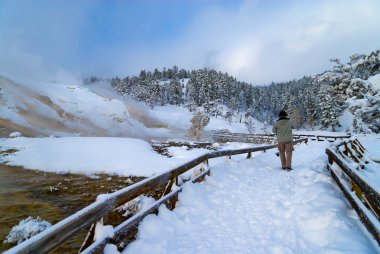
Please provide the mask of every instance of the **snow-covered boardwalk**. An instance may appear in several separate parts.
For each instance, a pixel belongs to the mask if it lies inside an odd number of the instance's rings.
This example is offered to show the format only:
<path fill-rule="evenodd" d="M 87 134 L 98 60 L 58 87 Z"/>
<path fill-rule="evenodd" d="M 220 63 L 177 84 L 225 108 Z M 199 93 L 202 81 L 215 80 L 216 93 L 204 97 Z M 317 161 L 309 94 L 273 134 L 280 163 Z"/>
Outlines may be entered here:
<path fill-rule="evenodd" d="M 177 208 L 171 212 L 162 205 L 158 215 L 148 215 L 140 225 L 137 240 L 130 244 L 122 253 L 378 253 L 379 249 L 359 221 L 355 212 L 347 207 L 343 196 L 334 185 L 330 176 L 326 169 L 326 156 L 324 152 L 326 145 L 320 143 L 311 142 L 296 147 L 293 163 L 294 170 L 290 173 L 279 170 L 279 160 L 274 154 L 274 149 L 250 159 L 230 160 L 212 167 L 212 175 L 200 184 L 186 184 L 179 198 Z M 115 246 L 108 245 L 105 253 L 116 253 Z"/>

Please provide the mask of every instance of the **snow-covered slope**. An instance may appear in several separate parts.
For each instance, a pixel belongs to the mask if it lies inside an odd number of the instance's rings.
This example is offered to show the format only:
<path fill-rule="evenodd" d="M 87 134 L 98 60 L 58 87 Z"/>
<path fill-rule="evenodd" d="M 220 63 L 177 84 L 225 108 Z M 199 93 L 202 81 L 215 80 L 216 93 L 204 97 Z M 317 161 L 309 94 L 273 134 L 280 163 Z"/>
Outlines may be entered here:
<path fill-rule="evenodd" d="M 11 132 L 19 132 L 24 136 L 111 136 L 141 138 L 147 139 L 154 138 L 183 138 L 190 127 L 193 114 L 187 108 L 169 105 L 156 107 L 152 109 L 143 103 L 125 99 L 120 97 L 115 93 L 100 86 L 97 87 L 93 84 L 86 86 L 35 82 L 0 76 L 0 137 L 8 137 Z M 232 132 L 247 132 L 246 127 L 236 119 L 231 123 L 220 117 L 211 119 L 205 130 L 222 129 L 228 129 Z M 262 124 L 256 121 L 256 132 L 262 132 Z"/>
<path fill-rule="evenodd" d="M 58 84 L 40 83 L 11 79 L 0 76 L 1 91 L 0 102 L 0 126 L 9 132 L 14 131 L 18 131 L 25 135 L 32 136 L 36 136 L 40 135 L 45 136 L 53 135 L 62 136 L 115 136 L 152 137 L 164 135 L 171 132 L 158 118 L 150 115 L 148 110 L 144 105 L 136 103 L 128 103 L 116 97 L 112 98 L 91 91 L 86 87 L 74 85 Z"/>
<path fill-rule="evenodd" d="M 185 147 L 171 147 L 169 150 L 173 157 L 169 158 L 161 155 L 154 151 L 149 143 L 140 139 L 104 137 L 93 137 L 33 138 L 18 137 L 0 140 L 0 151 L 5 151 L 9 149 L 13 149 L 18 150 L 11 154 L 0 157 L 0 163 L 6 161 L 6 165 L 17 166 L 21 166 L 27 169 L 37 169 L 48 172 L 64 173 L 95 174 L 105 173 L 110 175 L 115 174 L 122 176 L 149 176 L 160 173 L 180 164 L 208 152 L 206 149 L 195 149 L 189 150 Z"/>

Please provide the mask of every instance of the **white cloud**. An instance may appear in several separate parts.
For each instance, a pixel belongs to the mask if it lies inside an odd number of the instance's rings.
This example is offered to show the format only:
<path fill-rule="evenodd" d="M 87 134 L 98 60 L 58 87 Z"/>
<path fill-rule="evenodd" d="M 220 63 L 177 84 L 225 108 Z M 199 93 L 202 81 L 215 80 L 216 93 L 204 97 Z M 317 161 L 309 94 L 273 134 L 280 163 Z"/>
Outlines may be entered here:
<path fill-rule="evenodd" d="M 236 12 L 217 10 L 210 10 L 199 15 L 189 27 L 186 33 L 179 39 L 170 43 L 164 52 L 161 48 L 158 54 L 153 53 L 159 49 L 154 48 L 146 55 L 141 58 L 148 62 L 148 56 L 153 56 L 158 59 L 160 55 L 165 55 L 164 60 L 157 62 L 167 66 L 175 64 L 189 68 L 200 68 L 204 65 L 226 71 L 242 80 L 255 83 L 259 82 L 282 81 L 300 77 L 324 71 L 330 67 L 329 59 L 335 57 L 347 59 L 349 55 L 356 53 L 366 53 L 379 47 L 380 37 L 380 16 L 378 12 L 380 8 L 380 1 L 373 0 L 361 1 L 294 1 L 293 5 L 280 8 L 276 6 L 265 11 L 256 4 L 249 3 L 242 6 L 240 10 Z"/>
<path fill-rule="evenodd" d="M 342 0 L 294 1 L 246 1 L 239 8 L 229 9 L 214 5 L 210 5 L 191 19 L 181 34 L 157 41 L 153 38 L 136 46 L 126 42 L 115 45 L 100 45 L 91 53 L 81 55 L 78 51 L 79 44 L 84 43 L 90 44 L 93 38 L 83 38 L 82 34 L 91 19 L 85 20 L 86 14 L 93 8 L 99 8 L 98 1 L 89 1 L 81 5 L 69 3 L 67 13 L 71 15 L 65 15 L 56 10 L 57 6 L 53 4 L 41 7 L 39 12 L 27 15 L 34 18 L 29 24 L 13 24 L 4 28 L 0 25 L 0 71 L 11 72 L 28 76 L 62 80 L 71 80 L 83 74 L 110 77 L 115 75 L 138 74 L 141 69 L 150 69 L 168 67 L 175 65 L 189 69 L 209 67 L 234 75 L 240 80 L 256 84 L 287 80 L 321 72 L 330 67 L 329 59 L 335 57 L 347 59 L 349 55 L 356 53 L 366 53 L 380 47 L 380 0 Z M 17 11 L 21 16 L 30 10 L 25 6 Z"/>
<path fill-rule="evenodd" d="M 3 10 L 0 21 L 0 71 L 11 75 L 29 79 L 48 81 L 67 82 L 80 82 L 80 73 L 78 66 L 85 63 L 80 63 L 76 57 L 76 48 L 80 37 L 84 14 L 89 10 L 78 5 L 47 1 L 38 3 L 29 1 L 11 1 L 3 3 Z"/>

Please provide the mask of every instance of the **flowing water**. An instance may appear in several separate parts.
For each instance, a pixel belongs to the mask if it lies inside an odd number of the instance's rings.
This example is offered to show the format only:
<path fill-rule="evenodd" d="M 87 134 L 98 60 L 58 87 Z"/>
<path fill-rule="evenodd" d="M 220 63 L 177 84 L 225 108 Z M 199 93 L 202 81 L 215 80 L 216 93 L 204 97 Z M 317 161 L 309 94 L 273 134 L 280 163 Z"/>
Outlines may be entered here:
<path fill-rule="evenodd" d="M 95 201 L 97 195 L 104 193 L 108 193 L 125 187 L 131 184 L 130 179 L 133 183 L 139 181 L 143 178 L 133 178 L 104 175 L 98 175 L 91 177 L 84 175 L 47 173 L 35 170 L 28 170 L 18 167 L 12 167 L 0 164 L 0 252 L 15 246 L 12 244 L 3 242 L 13 226 L 18 224 L 21 220 L 31 216 L 36 218 L 38 216 L 42 219 L 54 224 L 74 213 L 84 207 Z M 82 232 L 79 236 L 69 241 L 62 247 L 55 252 L 59 253 L 77 253 L 77 252 L 87 232 Z"/>

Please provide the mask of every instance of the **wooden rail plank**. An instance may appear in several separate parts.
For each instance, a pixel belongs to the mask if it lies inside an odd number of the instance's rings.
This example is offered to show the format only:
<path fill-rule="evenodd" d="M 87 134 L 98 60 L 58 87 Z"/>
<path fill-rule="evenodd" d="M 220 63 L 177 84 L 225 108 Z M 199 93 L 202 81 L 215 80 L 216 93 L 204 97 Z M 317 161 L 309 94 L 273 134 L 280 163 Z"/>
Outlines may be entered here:
<path fill-rule="evenodd" d="M 362 190 L 366 197 L 369 197 L 376 205 L 376 206 L 380 207 L 380 196 L 378 192 L 372 187 L 365 182 L 360 176 L 353 171 L 337 153 L 329 148 L 328 149 L 327 147 L 326 152 L 339 166 L 359 187 Z"/>
<path fill-rule="evenodd" d="M 107 238 L 102 240 L 98 242 L 95 242 L 80 254 L 89 254 L 102 253 L 104 248 L 107 243 L 117 243 L 123 240 L 130 232 L 133 228 L 135 226 L 147 215 L 151 213 L 156 212 L 161 205 L 167 201 L 178 196 L 179 192 L 183 191 L 182 190 L 182 186 L 170 193 L 165 195 L 165 196 L 158 200 L 149 207 L 135 215 L 115 228 L 114 238 Z M 196 183 L 206 175 L 210 175 L 210 169 L 208 169 L 195 177 L 191 181 L 192 183 Z"/>
<path fill-rule="evenodd" d="M 355 199 L 359 199 L 351 194 L 353 193 L 346 187 L 345 187 L 343 183 L 333 170 L 330 165 L 327 166 L 333 178 L 351 205 L 355 210 L 359 216 L 360 219 L 367 229 L 370 232 L 380 246 L 380 235 L 379 228 L 375 226 L 373 221 L 370 218 L 371 216 L 365 212 L 365 210 L 359 205 L 359 201 Z"/>
<path fill-rule="evenodd" d="M 207 133 L 207 135 L 215 140 L 219 142 L 226 142 L 233 141 L 250 142 L 271 141 L 275 140 L 275 134 L 257 134 L 235 133 L 226 133 L 211 132 Z M 346 139 L 352 137 L 349 135 L 341 135 L 337 136 L 325 135 L 320 135 L 300 134 L 293 134 L 293 138 L 297 139 L 298 138 L 309 138 L 313 140 L 323 141 L 326 140 L 330 142 L 333 142 L 338 139 Z"/>
<path fill-rule="evenodd" d="M 181 187 L 163 197 L 155 202 L 147 208 L 141 211 L 119 225 L 114 229 L 114 234 L 113 238 L 106 238 L 102 240 L 95 242 L 82 252 L 82 254 L 89 254 L 102 253 L 104 248 L 107 243 L 117 243 L 122 241 L 128 234 L 133 228 L 135 226 L 143 219 L 144 219 L 146 215 L 150 214 L 158 210 L 159 207 L 168 200 L 178 195 L 178 194 L 182 189 Z"/>
<path fill-rule="evenodd" d="M 207 169 L 207 170 L 198 175 L 192 179 L 192 182 L 195 183 L 201 181 L 206 175 L 210 175 L 210 169 Z"/>

